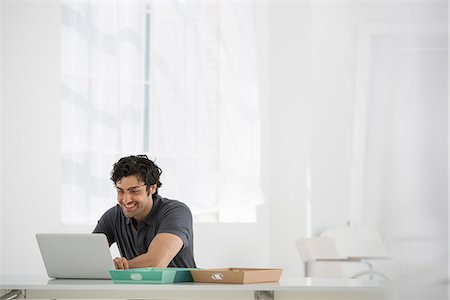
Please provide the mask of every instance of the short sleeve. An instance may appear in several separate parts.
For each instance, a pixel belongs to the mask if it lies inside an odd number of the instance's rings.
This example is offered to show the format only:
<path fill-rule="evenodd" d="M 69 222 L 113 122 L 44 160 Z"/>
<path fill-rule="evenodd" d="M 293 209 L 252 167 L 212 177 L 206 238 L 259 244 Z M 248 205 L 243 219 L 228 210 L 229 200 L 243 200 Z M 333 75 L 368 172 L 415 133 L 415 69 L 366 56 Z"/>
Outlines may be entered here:
<path fill-rule="evenodd" d="M 184 203 L 176 201 L 177 202 L 172 203 L 163 208 L 161 212 L 161 216 L 159 228 L 157 233 L 170 233 L 174 234 L 178 236 L 182 239 L 183 243 L 183 248 L 188 247 L 192 236 L 192 215 L 188 207 Z"/>
<path fill-rule="evenodd" d="M 115 242 L 114 233 L 114 228 L 113 223 L 114 225 L 115 211 L 116 207 L 112 207 L 112 208 L 105 212 L 102 216 L 98 221 L 93 233 L 101 233 L 105 234 L 109 243 L 109 245 L 113 244 Z"/>

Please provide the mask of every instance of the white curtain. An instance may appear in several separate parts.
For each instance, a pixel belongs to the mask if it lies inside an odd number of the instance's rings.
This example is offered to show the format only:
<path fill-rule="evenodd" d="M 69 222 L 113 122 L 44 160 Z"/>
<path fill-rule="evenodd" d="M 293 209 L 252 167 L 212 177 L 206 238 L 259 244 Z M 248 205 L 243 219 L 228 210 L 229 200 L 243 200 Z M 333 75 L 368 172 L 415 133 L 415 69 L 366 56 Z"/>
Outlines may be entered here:
<path fill-rule="evenodd" d="M 61 10 L 62 106 L 62 221 L 69 224 L 94 223 L 102 212 L 115 203 L 115 197 L 109 175 L 113 163 L 121 156 L 145 153 L 163 169 L 161 195 L 185 202 L 192 209 L 196 221 L 221 221 L 244 222 L 256 220 L 255 206 L 263 201 L 260 189 L 260 124 L 253 5 L 228 3 L 142 2 L 128 4 L 115 2 L 63 2 Z"/>

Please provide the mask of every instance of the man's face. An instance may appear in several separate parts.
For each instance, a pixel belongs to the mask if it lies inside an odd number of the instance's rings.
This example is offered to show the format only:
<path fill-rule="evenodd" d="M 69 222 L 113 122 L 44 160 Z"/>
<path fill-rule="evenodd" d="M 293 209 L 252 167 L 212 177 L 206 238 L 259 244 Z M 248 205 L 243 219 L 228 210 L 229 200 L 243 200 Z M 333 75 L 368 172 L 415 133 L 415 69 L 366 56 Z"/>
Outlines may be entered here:
<path fill-rule="evenodd" d="M 144 182 L 140 182 L 137 177 L 133 175 L 121 178 L 116 184 L 117 194 L 117 198 L 118 202 L 122 209 L 125 216 L 129 218 L 133 218 L 137 221 L 142 221 L 148 214 L 150 212 L 153 205 L 152 195 L 156 190 L 156 185 L 152 185 L 149 191 L 147 191 L 147 187 Z"/>

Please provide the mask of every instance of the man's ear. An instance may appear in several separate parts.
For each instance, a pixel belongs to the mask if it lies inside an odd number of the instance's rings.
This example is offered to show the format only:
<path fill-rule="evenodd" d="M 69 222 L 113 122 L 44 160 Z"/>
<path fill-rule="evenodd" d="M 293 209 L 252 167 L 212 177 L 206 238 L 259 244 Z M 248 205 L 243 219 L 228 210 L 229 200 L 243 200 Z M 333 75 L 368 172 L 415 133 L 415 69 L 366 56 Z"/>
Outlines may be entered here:
<path fill-rule="evenodd" d="M 150 186 L 149 189 L 149 194 L 153 195 L 156 191 L 157 187 L 157 186 L 158 185 L 154 184 Z"/>

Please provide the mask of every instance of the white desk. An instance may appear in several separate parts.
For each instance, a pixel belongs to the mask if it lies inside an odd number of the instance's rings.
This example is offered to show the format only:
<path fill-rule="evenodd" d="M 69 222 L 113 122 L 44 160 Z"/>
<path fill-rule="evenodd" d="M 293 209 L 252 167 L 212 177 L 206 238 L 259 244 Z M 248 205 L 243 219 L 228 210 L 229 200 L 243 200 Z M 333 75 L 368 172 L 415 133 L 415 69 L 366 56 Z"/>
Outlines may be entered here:
<path fill-rule="evenodd" d="M 381 282 L 356 280 L 295 278 L 282 278 L 279 283 L 245 284 L 217 284 L 187 283 L 165 284 L 115 284 L 109 280 L 56 280 L 43 277 L 0 277 L 0 290 L 6 290 L 21 291 L 20 297 L 30 299 L 212 299 L 223 300 L 235 299 L 262 300 L 281 299 L 285 300 L 298 299 L 342 300 L 353 299 L 375 300 L 386 299 L 386 289 Z"/>

